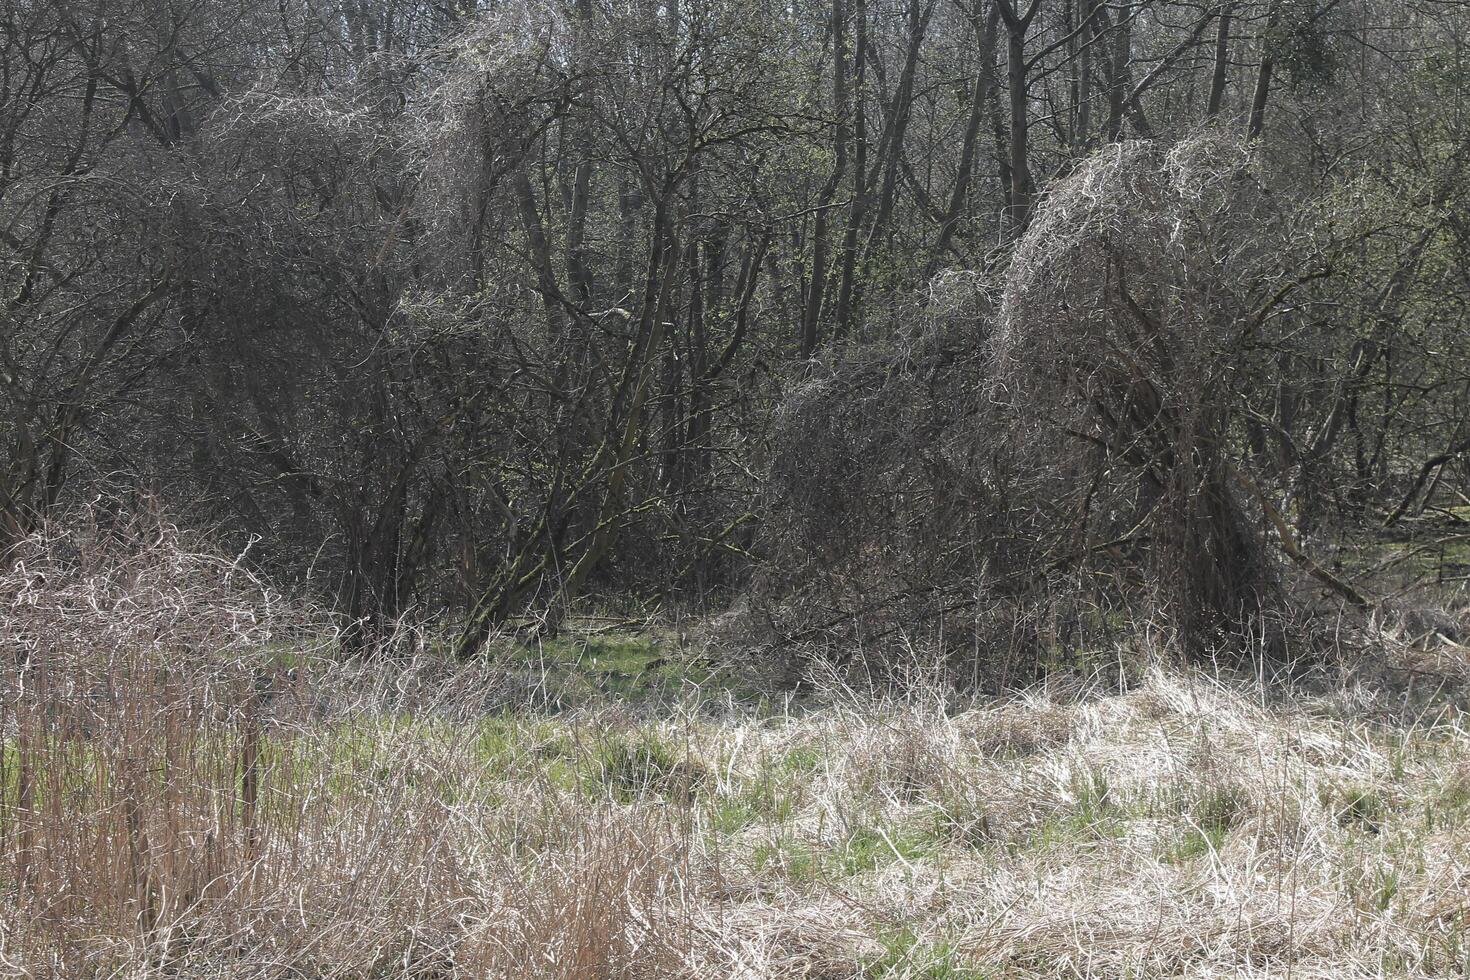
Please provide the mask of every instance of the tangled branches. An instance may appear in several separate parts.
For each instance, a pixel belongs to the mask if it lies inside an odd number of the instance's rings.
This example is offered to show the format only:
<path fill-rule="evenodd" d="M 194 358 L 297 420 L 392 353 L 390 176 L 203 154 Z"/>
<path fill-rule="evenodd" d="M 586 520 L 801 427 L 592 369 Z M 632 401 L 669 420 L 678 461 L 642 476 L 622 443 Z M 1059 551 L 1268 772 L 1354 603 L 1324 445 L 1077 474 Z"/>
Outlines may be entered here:
<path fill-rule="evenodd" d="M 1250 478 L 1244 473 L 1242 423 L 1258 371 L 1251 366 L 1275 296 L 1281 295 L 1279 221 L 1256 180 L 1249 149 L 1218 137 L 1201 137 L 1168 150 L 1141 141 L 1102 149 L 1048 195 L 998 284 L 998 306 L 977 305 L 964 314 L 940 306 L 919 344 L 847 364 L 797 392 L 782 414 L 786 443 L 775 468 L 777 492 L 797 530 L 783 524 L 781 563 L 803 577 L 803 588 L 839 581 L 868 617 L 884 595 L 920 596 L 930 618 L 963 605 L 968 613 L 1004 604 L 1030 623 L 1033 654 L 1055 646 L 1055 613 L 1036 614 L 1056 596 L 1088 597 L 1092 613 L 1068 612 L 1072 621 L 1107 619 L 1103 609 L 1121 607 L 1167 625 L 1185 649 L 1201 654 L 1274 618 L 1279 592 L 1261 528 L 1238 495 Z M 907 607 L 908 623 L 926 618 Z M 811 564 L 792 561 L 794 548 Z"/>

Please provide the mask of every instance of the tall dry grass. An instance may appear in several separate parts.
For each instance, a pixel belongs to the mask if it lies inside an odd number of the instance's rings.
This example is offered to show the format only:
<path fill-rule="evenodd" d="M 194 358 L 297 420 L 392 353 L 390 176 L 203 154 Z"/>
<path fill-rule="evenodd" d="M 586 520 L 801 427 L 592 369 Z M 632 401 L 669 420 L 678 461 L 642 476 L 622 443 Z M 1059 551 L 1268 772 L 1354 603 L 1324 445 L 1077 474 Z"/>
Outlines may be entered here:
<path fill-rule="evenodd" d="M 472 727 L 460 732 L 453 721 L 494 683 L 482 674 L 334 664 L 332 623 L 289 605 L 239 565 L 188 544 L 174 528 L 154 519 L 123 526 L 55 528 L 21 543 L 0 581 L 0 646 L 7 658 L 0 695 L 0 971 L 51 977 L 118 976 L 154 971 L 243 976 L 563 976 L 635 976 L 684 962 L 691 934 L 681 883 L 691 872 L 687 837 L 674 822 L 528 781 L 516 799 L 501 779 L 489 786 Z"/>
<path fill-rule="evenodd" d="M 67 978 L 630 978 L 1319 977 L 1444 977 L 1470 970 L 1470 670 L 1457 647 L 1399 651 L 1307 685 L 1152 669 L 1125 691 L 1063 676 L 1004 701 L 961 700 L 947 684 L 943 658 L 910 651 L 907 675 L 859 694 L 837 672 L 813 677 L 825 696 L 805 710 L 705 706 L 651 716 L 613 698 L 570 712 L 514 707 L 525 691 L 503 665 L 460 666 L 434 656 L 422 637 L 402 636 L 395 660 L 337 658 L 330 619 L 284 601 L 243 569 L 153 519 L 106 529 L 83 520 L 24 542 L 0 580 L 0 975 Z"/>

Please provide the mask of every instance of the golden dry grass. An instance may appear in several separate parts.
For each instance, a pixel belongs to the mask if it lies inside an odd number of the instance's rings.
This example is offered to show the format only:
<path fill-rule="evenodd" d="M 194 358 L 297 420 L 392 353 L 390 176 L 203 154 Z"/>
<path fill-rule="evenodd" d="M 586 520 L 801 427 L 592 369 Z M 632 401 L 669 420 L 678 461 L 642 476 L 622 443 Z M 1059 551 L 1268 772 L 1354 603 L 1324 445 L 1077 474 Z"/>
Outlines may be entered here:
<path fill-rule="evenodd" d="M 4 635 L 11 650 L 0 708 L 0 973 L 38 977 L 564 977 L 1444 977 L 1466 972 L 1470 888 L 1470 737 L 1457 708 L 1467 687 L 1461 651 L 1406 652 L 1299 687 L 1155 668 L 1122 694 L 1067 680 L 1002 701 L 963 701 L 921 677 L 900 696 L 857 694 L 832 683 L 805 709 L 744 707 L 694 691 L 672 712 L 611 698 L 567 712 L 521 707 L 505 666 L 456 667 L 421 651 L 395 663 L 344 663 L 312 643 L 322 625 L 292 613 L 229 564 L 170 546 L 115 560 L 34 557 L 8 580 Z"/>

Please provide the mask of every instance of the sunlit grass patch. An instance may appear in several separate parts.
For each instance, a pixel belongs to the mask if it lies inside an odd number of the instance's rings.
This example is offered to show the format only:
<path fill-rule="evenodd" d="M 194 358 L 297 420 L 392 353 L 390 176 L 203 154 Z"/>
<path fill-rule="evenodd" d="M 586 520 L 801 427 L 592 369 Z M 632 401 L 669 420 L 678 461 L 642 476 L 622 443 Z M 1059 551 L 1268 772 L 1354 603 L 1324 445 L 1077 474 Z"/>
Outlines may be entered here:
<path fill-rule="evenodd" d="M 582 632 L 570 628 L 554 637 L 525 639 L 508 636 L 495 639 L 486 647 L 487 661 L 516 681 L 515 687 L 523 692 L 527 703 L 562 708 L 592 705 L 610 698 L 630 705 L 665 706 L 689 699 L 706 700 L 721 696 L 745 700 L 753 694 L 737 685 L 730 673 L 681 645 L 676 636 L 656 629 L 616 632 Z"/>
<path fill-rule="evenodd" d="M 1341 827 L 1357 829 L 1376 834 L 1381 830 L 1388 813 L 1388 807 L 1384 797 L 1376 788 L 1362 784 L 1347 783 L 1325 785 L 1319 792 L 1322 804 L 1328 808 L 1335 822 Z"/>
<path fill-rule="evenodd" d="M 755 843 L 750 852 L 749 863 L 754 873 L 761 878 L 779 877 L 796 884 L 809 884 L 823 877 L 823 858 L 820 850 L 811 844 L 786 835 L 780 835 Z"/>
<path fill-rule="evenodd" d="M 691 754 L 687 747 L 675 745 L 654 731 L 641 730 L 605 735 L 592 743 L 582 764 L 583 770 L 594 786 L 599 786 L 614 798 L 625 803 L 652 796 L 687 802 L 704 792 L 712 782 L 712 773 L 706 764 Z"/>
<path fill-rule="evenodd" d="M 969 964 L 968 960 L 958 948 L 944 941 L 932 942 L 921 940 L 910 928 L 884 930 L 879 937 L 884 947 L 883 956 L 864 965 L 863 977 L 873 980 L 981 980 L 1000 975 Z"/>
<path fill-rule="evenodd" d="M 841 877 L 850 876 L 896 863 L 908 865 L 934 857 L 938 850 L 933 835 L 916 828 L 893 824 L 871 823 L 857 828 L 841 844 L 830 852 L 826 865 L 834 875 Z"/>
<path fill-rule="evenodd" d="M 1201 782 L 1172 786 L 1143 804 L 1143 813 L 1164 817 L 1168 824 L 1160 843 L 1160 858 L 1168 863 L 1183 864 L 1218 852 L 1224 845 L 1230 833 L 1241 825 L 1251 813 L 1252 803 L 1248 789 L 1233 780 L 1207 777 Z"/>
<path fill-rule="evenodd" d="M 971 793 L 954 793 L 933 804 L 930 814 L 934 834 L 937 838 L 954 842 L 973 849 L 984 848 L 995 841 L 995 829 L 991 814 L 983 800 Z"/>
<path fill-rule="evenodd" d="M 783 879 L 793 883 L 837 882 L 895 864 L 912 865 L 935 857 L 938 852 L 937 841 L 920 828 L 894 824 L 871 823 L 859 827 L 835 840 L 819 842 L 790 832 L 780 832 L 754 842 L 749 853 L 749 864 L 759 877 Z"/>
<path fill-rule="evenodd" d="M 753 825 L 781 825 L 791 820 L 800 804 L 801 787 L 784 782 L 768 773 L 763 773 L 758 777 L 744 782 L 737 788 L 710 798 L 706 809 L 711 828 L 720 833 L 734 833 Z"/>

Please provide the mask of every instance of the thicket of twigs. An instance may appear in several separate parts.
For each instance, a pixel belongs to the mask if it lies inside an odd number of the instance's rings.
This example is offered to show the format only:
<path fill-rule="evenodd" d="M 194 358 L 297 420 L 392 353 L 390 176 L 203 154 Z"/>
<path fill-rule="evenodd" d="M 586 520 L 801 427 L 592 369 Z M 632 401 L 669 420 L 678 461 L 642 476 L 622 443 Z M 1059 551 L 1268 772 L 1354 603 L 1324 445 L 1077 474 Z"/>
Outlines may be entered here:
<path fill-rule="evenodd" d="M 0 10 L 0 548 L 104 492 L 159 495 L 188 527 L 212 527 L 292 590 L 345 616 L 349 641 L 369 650 L 407 618 L 454 623 L 466 659 L 505 629 L 534 622 L 551 634 L 583 603 L 720 609 L 756 577 L 777 637 L 801 638 L 869 617 L 848 638 L 977 623 L 982 674 L 1010 678 L 1073 646 L 1037 634 L 1095 632 L 1109 619 L 1155 619 L 1196 655 L 1262 629 L 1290 647 L 1276 586 L 1304 576 L 1354 606 L 1372 602 L 1332 566 L 1331 535 L 1379 526 L 1426 531 L 1423 513 L 1463 524 L 1470 486 L 1470 268 L 1467 9 L 1462 0 L 797 0 L 411 2 L 72 0 Z"/>
<path fill-rule="evenodd" d="M 942 276 L 899 319 L 898 339 L 824 361 L 786 399 L 778 416 L 764 542 L 769 554 L 744 621 L 778 647 L 828 646 L 879 661 L 900 635 L 946 644 L 985 683 L 1000 688 L 1115 645 L 1119 637 L 1156 630 L 1183 654 L 1198 660 L 1269 658 L 1279 663 L 1316 658 L 1384 610 L 1375 582 L 1355 584 L 1327 567 L 1328 557 L 1382 546 L 1368 532 L 1345 548 L 1321 536 L 1302 544 L 1321 522 L 1362 532 L 1367 514 L 1313 497 L 1326 471 L 1289 432 L 1264 427 L 1265 407 L 1280 399 L 1279 362 L 1310 356 L 1314 325 L 1336 301 L 1315 288 L 1312 263 L 1333 261 L 1329 234 L 1271 197 L 1260 181 L 1258 154 L 1234 138 L 1207 131 L 1169 148 L 1150 142 L 1116 144 L 1088 157 L 1046 194 L 1012 257 L 993 275 Z M 1343 421 L 1343 391 L 1323 389 L 1317 440 Z"/>

